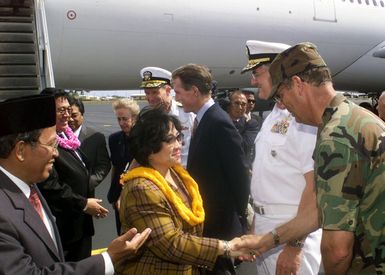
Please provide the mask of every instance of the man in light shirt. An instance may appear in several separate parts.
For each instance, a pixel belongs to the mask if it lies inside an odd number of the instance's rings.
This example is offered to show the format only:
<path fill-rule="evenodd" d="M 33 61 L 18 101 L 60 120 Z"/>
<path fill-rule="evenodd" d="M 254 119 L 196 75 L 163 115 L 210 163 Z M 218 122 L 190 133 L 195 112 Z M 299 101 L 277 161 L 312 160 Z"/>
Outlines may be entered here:
<path fill-rule="evenodd" d="M 315 145 L 317 128 L 297 122 L 283 104 L 276 103 L 273 109 L 264 121 L 255 141 L 255 159 L 252 166 L 251 195 L 253 199 L 253 207 L 255 212 L 254 219 L 253 234 L 264 234 L 274 230 L 279 225 L 289 220 L 307 208 L 316 207 L 316 200 L 314 180 L 312 153 Z M 320 230 L 294 241 L 281 245 L 257 258 L 256 265 L 259 274 L 298 274 L 303 275 L 318 274 L 321 258 L 320 248 L 321 232 Z M 272 85 L 270 75 L 268 70 L 271 63 L 277 54 L 289 47 L 288 45 L 252 40 L 248 40 L 246 44 L 249 60 L 242 72 L 251 71 L 251 84 L 259 89 L 258 98 L 265 100 L 269 97 Z"/>
<path fill-rule="evenodd" d="M 140 88 L 143 88 L 148 102 L 151 107 L 160 107 L 168 114 L 176 116 L 179 120 L 181 124 L 183 137 L 182 144 L 181 164 L 185 167 L 187 166 L 187 160 L 191 136 L 195 115 L 193 112 L 184 112 L 182 104 L 173 99 L 171 93 L 172 89 L 171 84 L 171 72 L 158 67 L 145 67 L 139 72 L 142 79 Z"/>

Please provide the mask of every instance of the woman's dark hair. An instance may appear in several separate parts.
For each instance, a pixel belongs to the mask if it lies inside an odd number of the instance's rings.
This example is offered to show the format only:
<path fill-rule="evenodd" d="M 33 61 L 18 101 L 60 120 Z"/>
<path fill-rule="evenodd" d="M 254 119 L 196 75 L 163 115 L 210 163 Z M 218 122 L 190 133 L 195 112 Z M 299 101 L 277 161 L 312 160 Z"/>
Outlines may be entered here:
<path fill-rule="evenodd" d="M 139 115 L 137 120 L 130 133 L 129 142 L 130 150 L 138 163 L 143 166 L 149 166 L 149 157 L 152 153 L 156 153 L 160 151 L 162 147 L 162 142 L 164 142 L 170 130 L 170 122 L 173 124 L 177 131 L 181 132 L 181 125 L 178 119 L 174 116 L 166 114 L 164 111 L 158 108 L 150 108 L 152 109 L 145 108 Z"/>
<path fill-rule="evenodd" d="M 83 117 L 85 110 L 84 105 L 82 101 L 78 98 L 72 97 L 74 96 L 69 96 L 68 99 L 70 106 L 73 106 L 74 105 L 78 107 L 79 111 Z"/>
<path fill-rule="evenodd" d="M 53 95 L 55 99 L 60 98 L 62 97 L 67 99 L 68 101 L 68 94 L 64 89 L 56 88 L 46 88 L 40 93 L 43 95 Z"/>

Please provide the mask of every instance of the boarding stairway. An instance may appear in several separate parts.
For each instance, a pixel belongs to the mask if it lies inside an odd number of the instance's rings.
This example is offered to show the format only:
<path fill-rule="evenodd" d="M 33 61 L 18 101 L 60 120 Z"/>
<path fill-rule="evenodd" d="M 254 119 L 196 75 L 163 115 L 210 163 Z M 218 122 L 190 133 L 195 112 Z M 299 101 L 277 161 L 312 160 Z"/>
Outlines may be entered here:
<path fill-rule="evenodd" d="M 45 87 L 50 86 L 54 86 L 48 39 L 48 34 L 45 17 L 44 0 L 0 0 L 0 101 L 12 97 L 16 97 L 29 94 L 37 94 Z"/>

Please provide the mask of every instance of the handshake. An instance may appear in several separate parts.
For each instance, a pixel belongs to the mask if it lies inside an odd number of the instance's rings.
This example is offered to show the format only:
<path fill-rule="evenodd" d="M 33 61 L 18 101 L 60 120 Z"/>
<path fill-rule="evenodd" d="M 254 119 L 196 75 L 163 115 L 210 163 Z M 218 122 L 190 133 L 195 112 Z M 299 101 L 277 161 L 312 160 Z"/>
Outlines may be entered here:
<path fill-rule="evenodd" d="M 254 235 L 243 235 L 245 236 L 235 238 L 230 241 L 222 241 L 223 255 L 230 257 L 238 258 L 243 261 L 253 261 L 258 256 L 262 255 L 262 254 L 275 246 L 274 240 L 270 234 L 267 234 L 262 236 Z"/>

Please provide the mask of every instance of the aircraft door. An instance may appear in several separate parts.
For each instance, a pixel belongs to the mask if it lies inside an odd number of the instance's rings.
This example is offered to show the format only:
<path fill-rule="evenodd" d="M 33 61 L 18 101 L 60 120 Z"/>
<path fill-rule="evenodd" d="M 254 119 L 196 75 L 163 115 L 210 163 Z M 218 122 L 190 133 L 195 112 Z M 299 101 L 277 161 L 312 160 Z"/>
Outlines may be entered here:
<path fill-rule="evenodd" d="M 334 0 L 313 0 L 314 6 L 314 20 L 317 21 L 337 22 Z"/>

